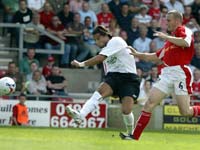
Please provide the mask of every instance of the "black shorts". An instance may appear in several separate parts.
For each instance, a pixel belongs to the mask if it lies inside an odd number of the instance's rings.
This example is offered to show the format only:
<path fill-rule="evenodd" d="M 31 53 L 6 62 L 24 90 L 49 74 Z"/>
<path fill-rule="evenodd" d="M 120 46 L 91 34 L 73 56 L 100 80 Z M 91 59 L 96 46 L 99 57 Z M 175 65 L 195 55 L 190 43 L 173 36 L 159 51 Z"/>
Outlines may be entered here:
<path fill-rule="evenodd" d="M 140 88 L 140 79 L 136 74 L 130 73 L 125 73 L 111 72 L 113 73 L 109 73 L 105 76 L 104 81 L 106 83 L 111 87 L 113 91 L 113 95 L 115 96 L 119 96 L 120 100 L 124 97 L 127 96 L 133 97 L 134 100 L 136 100 L 139 94 Z"/>

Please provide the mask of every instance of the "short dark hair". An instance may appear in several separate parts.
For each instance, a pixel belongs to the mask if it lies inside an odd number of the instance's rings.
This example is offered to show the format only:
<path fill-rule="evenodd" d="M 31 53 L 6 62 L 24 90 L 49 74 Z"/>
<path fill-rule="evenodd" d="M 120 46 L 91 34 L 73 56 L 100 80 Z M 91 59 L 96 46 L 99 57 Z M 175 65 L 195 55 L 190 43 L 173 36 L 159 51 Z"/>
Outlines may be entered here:
<path fill-rule="evenodd" d="M 22 97 L 26 97 L 26 94 L 22 92 L 19 94 L 19 97 L 24 96 Z"/>
<path fill-rule="evenodd" d="M 17 2 L 22 3 L 20 2 L 25 2 L 27 5 L 27 1 L 25 0 L 20 0 Z"/>
<path fill-rule="evenodd" d="M 7 64 L 9 65 L 14 64 L 16 65 L 17 64 L 13 61 L 11 61 Z"/>
<path fill-rule="evenodd" d="M 93 32 L 93 36 L 95 34 L 99 34 L 103 36 L 107 35 L 108 36 L 111 38 L 112 36 L 112 34 L 108 29 L 101 25 L 100 25 L 96 27 Z"/>

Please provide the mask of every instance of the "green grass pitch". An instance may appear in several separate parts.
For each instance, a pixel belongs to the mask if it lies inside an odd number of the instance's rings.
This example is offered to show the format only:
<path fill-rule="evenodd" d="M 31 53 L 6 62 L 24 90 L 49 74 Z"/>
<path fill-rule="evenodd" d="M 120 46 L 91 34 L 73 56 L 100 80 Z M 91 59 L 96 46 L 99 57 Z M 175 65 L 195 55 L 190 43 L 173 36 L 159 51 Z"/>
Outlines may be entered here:
<path fill-rule="evenodd" d="M 199 149 L 200 143 L 200 134 L 196 133 L 180 133 L 157 131 L 148 131 L 144 132 L 140 140 L 141 141 L 124 141 L 119 138 L 119 130 L 109 129 L 77 129 L 67 128 L 63 129 L 59 128 L 28 128 L 6 127 L 0 127 L 0 150 L 186 150 Z"/>

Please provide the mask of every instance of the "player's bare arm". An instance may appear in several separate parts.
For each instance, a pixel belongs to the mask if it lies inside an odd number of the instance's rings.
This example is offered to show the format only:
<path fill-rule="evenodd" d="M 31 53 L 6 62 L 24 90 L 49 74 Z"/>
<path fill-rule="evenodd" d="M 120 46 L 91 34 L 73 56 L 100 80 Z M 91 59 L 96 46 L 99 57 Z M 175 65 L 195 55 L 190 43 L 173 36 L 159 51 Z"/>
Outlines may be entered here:
<path fill-rule="evenodd" d="M 103 55 L 99 55 L 101 54 L 97 55 L 83 62 L 80 62 L 76 60 L 73 60 L 71 63 L 73 66 L 78 67 L 90 66 L 94 66 L 94 65 L 102 63 L 107 57 Z"/>
<path fill-rule="evenodd" d="M 186 40 L 182 39 L 184 38 L 171 36 L 167 34 L 162 32 L 157 32 L 157 30 L 154 34 L 154 36 L 156 36 L 168 41 L 178 46 L 185 47 L 189 47 L 190 46 L 187 41 L 186 43 Z"/>
<path fill-rule="evenodd" d="M 130 54 L 136 57 L 137 57 L 142 60 L 154 62 L 157 63 L 162 61 L 157 57 L 156 53 L 142 53 L 137 51 L 137 50 L 130 46 L 127 47 L 131 50 L 131 53 Z"/>

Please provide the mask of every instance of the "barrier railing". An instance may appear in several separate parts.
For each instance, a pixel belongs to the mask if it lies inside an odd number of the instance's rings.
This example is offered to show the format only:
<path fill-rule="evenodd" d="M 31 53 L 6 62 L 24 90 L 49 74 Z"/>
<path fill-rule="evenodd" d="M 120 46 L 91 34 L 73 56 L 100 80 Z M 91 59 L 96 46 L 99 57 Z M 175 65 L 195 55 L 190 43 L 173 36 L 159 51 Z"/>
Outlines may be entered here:
<path fill-rule="evenodd" d="M 23 52 L 27 51 L 26 50 L 26 48 L 24 46 L 24 36 L 23 36 L 25 28 L 33 28 L 39 32 L 41 34 L 48 37 L 48 38 L 52 39 L 57 42 L 61 45 L 59 50 L 54 50 L 40 49 L 36 49 L 36 53 L 49 54 L 64 54 L 64 52 L 65 42 L 52 34 L 34 25 L 15 24 L 11 23 L 0 23 L 0 28 L 12 28 L 19 29 L 19 40 L 17 41 L 18 43 L 18 47 L 0 47 L 0 50 L 14 50 L 19 52 L 19 61 L 23 56 Z"/>
<path fill-rule="evenodd" d="M 36 101 L 43 99 L 55 99 L 59 98 L 68 99 L 72 98 L 73 99 L 89 99 L 91 97 L 92 93 L 70 93 L 67 95 L 43 95 L 45 94 L 38 95 L 28 94 L 26 95 L 27 99 L 32 98 L 34 97 L 35 98 L 30 100 L 38 100 Z M 13 99 L 17 99 L 17 98 L 19 94 L 13 94 L 11 95 L 2 97 L 2 99 L 11 99 L 9 98 Z"/>

